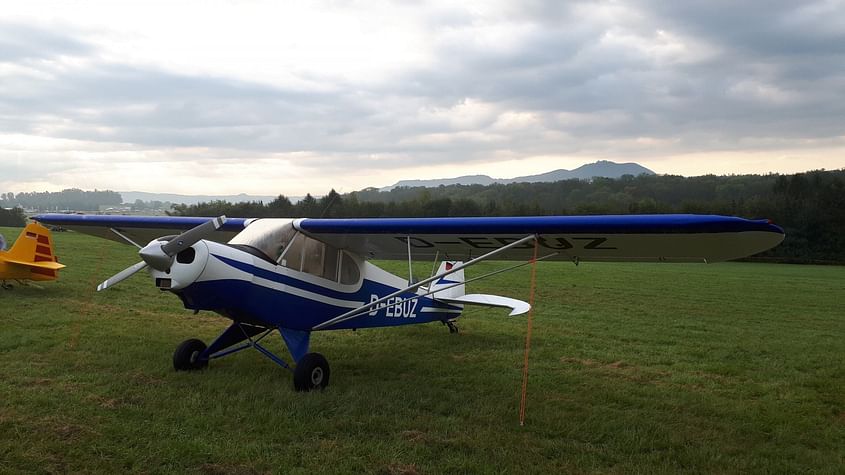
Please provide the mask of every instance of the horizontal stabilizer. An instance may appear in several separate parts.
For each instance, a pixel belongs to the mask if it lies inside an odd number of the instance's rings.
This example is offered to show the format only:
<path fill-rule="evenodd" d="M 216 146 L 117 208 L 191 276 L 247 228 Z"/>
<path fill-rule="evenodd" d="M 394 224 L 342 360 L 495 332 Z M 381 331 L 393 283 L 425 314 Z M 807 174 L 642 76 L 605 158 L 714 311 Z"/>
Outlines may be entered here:
<path fill-rule="evenodd" d="M 444 298 L 436 298 L 436 300 L 449 303 L 462 304 L 478 305 L 510 308 L 511 312 L 508 316 L 515 316 L 527 313 L 530 309 L 530 305 L 526 302 L 511 298 L 500 296 L 485 294 L 469 294 L 458 297 Z"/>
<path fill-rule="evenodd" d="M 51 261 L 29 262 L 11 259 L 6 259 L 5 262 L 9 264 L 21 265 L 30 268 L 36 268 L 52 270 L 58 270 L 64 268 L 66 266 L 57 262 Z"/>

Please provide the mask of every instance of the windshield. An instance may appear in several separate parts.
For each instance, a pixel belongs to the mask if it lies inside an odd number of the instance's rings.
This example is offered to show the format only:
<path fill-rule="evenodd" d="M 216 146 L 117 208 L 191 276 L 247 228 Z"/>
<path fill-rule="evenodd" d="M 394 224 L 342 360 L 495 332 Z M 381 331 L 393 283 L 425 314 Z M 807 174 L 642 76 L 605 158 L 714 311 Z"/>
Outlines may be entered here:
<path fill-rule="evenodd" d="M 354 285 L 360 280 L 361 274 L 356 260 L 349 254 L 315 239 L 297 233 L 292 224 L 294 219 L 278 218 L 265 218 L 250 222 L 245 229 L 227 243 L 234 246 L 246 246 L 259 251 L 272 261 L 295 271 L 307 273 L 346 285 Z M 282 259 L 282 252 L 288 248 Z"/>
<path fill-rule="evenodd" d="M 273 260 L 277 261 L 282 251 L 290 240 L 292 239 L 296 232 L 292 225 L 293 220 L 284 218 L 266 218 L 253 221 L 241 232 L 228 242 L 229 244 L 242 245 L 246 245 L 260 250 Z"/>

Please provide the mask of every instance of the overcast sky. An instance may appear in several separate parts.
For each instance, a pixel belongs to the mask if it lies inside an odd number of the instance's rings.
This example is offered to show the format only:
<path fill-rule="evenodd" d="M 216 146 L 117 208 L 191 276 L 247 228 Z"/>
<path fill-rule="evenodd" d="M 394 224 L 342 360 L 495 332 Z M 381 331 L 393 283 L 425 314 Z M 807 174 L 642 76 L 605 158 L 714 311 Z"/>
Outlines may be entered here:
<path fill-rule="evenodd" d="M 783 172 L 845 168 L 845 1 L 652 1 L 564 2 L 559 0 L 481 1 L 175 1 L 28 1 L 4 2 L 0 19 L 0 191 L 58 190 L 69 187 L 199 194 L 324 194 L 332 187 L 342 192 L 391 184 L 400 179 L 449 177 L 470 174 L 510 177 L 575 167 L 595 160 L 635 161 L 657 172 L 684 175 Z"/>

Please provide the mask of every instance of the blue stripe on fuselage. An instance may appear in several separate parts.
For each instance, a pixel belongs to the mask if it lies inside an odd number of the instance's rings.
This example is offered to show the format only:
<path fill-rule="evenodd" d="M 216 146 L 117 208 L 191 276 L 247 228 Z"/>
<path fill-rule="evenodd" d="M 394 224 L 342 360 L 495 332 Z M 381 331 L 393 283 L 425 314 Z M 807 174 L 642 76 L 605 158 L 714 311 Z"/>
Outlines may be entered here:
<path fill-rule="evenodd" d="M 191 309 L 216 311 L 234 320 L 273 327 L 281 327 L 300 330 L 309 330 L 317 325 L 348 311 L 350 308 L 340 307 L 269 288 L 251 282 L 240 280 L 217 280 L 197 282 L 177 292 L 182 295 L 186 307 Z M 421 302 L 410 311 L 400 312 L 380 308 L 374 316 L 366 313 L 330 328 L 335 329 L 366 328 L 425 323 L 457 318 L 460 314 L 446 311 L 432 311 L 422 312 L 423 307 L 432 307 Z M 447 310 L 444 305 L 427 299 L 438 307 Z"/>
<path fill-rule="evenodd" d="M 189 307 L 215 311 L 224 307 L 229 314 L 236 313 L 241 306 L 245 314 L 243 318 L 255 319 L 296 329 L 309 328 L 348 311 L 350 307 L 342 307 L 319 301 L 298 296 L 250 282 L 235 280 L 196 282 L 181 292 L 193 305 Z M 365 278 L 359 289 L 354 292 L 343 292 L 307 282 L 248 263 L 218 255 L 212 256 L 227 265 L 260 278 L 321 296 L 338 300 L 367 303 L 371 301 L 373 296 L 382 297 L 401 289 Z M 437 301 L 429 297 L 420 297 L 411 303 L 379 309 L 375 316 L 365 315 L 333 328 L 356 328 L 386 326 L 444 320 L 457 317 L 461 307 Z M 296 313 L 308 317 L 297 317 L 296 322 L 284 321 L 286 316 L 275 316 L 270 312 L 279 312 L 281 308 L 286 315 L 291 306 L 297 307 Z M 413 292 L 404 292 L 397 299 L 406 299 L 418 296 Z M 218 287 L 215 282 L 227 282 L 227 287 Z M 237 281 L 249 286 L 233 285 Z M 416 317 L 410 318 L 412 312 Z"/>
<path fill-rule="evenodd" d="M 237 269 L 267 280 L 294 287 L 298 289 L 340 300 L 363 301 L 369 301 L 372 295 L 384 296 L 401 289 L 392 286 L 364 278 L 361 288 L 354 292 L 344 292 L 308 282 L 283 274 L 275 272 L 244 262 L 218 255 L 212 253 L 212 256 Z M 421 304 L 428 307 L 432 306 L 455 310 L 461 310 L 457 307 L 436 301 L 428 297 L 420 297 Z M 412 292 L 407 292 L 401 296 L 406 299 L 417 295 Z"/>
<path fill-rule="evenodd" d="M 369 300 L 369 292 L 363 292 L 365 286 L 369 283 L 377 284 L 384 288 L 371 290 L 381 290 L 384 296 L 399 289 L 371 281 L 365 280 L 361 288 L 355 292 L 344 292 L 304 281 L 290 276 L 262 268 L 246 262 L 240 261 L 215 254 L 210 254 L 227 265 L 256 276 L 257 277 L 278 283 L 295 287 L 299 289 L 337 299 L 348 300 Z"/>

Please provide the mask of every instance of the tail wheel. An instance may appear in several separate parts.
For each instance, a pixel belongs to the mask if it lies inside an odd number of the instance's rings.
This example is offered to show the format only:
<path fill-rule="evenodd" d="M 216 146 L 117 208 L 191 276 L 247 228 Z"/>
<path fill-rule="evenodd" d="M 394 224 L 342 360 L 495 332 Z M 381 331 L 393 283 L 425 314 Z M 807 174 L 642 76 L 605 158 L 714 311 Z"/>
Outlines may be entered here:
<path fill-rule="evenodd" d="M 201 359 L 200 355 L 205 351 L 206 347 L 205 343 L 198 339 L 190 339 L 181 343 L 176 349 L 173 356 L 173 364 L 176 371 L 188 371 L 199 370 L 208 366 L 208 359 Z"/>
<path fill-rule="evenodd" d="M 330 371 L 329 365 L 326 359 L 320 353 L 308 353 L 298 362 L 294 371 L 294 388 L 298 391 L 309 391 L 317 389 L 323 390 L 329 383 Z"/>

